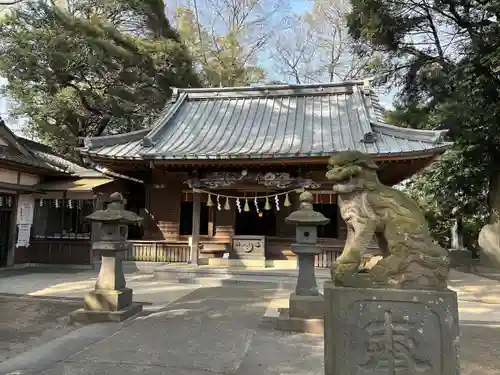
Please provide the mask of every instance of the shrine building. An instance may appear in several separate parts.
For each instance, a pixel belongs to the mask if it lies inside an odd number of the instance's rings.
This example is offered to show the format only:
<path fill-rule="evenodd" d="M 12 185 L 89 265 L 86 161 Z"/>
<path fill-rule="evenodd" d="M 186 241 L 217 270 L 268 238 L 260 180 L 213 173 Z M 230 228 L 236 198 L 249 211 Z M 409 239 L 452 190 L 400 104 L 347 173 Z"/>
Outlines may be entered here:
<path fill-rule="evenodd" d="M 15 135 L 0 117 L 0 268 L 11 266 L 27 266 L 41 264 L 66 264 L 91 266 L 90 242 L 92 234 L 91 226 L 85 221 L 85 217 L 93 211 L 95 190 L 98 186 L 101 192 L 106 190 L 106 186 L 113 190 L 114 179 L 99 172 L 86 168 L 77 160 L 72 160 L 56 153 L 43 144 Z"/>
<path fill-rule="evenodd" d="M 305 188 L 315 196 L 315 209 L 331 219 L 329 224 L 319 229 L 318 234 L 323 253 L 317 258 L 317 266 L 329 266 L 342 249 L 346 234 L 345 225 L 340 217 L 331 184 L 325 177 L 327 161 L 332 153 L 347 150 L 357 150 L 374 155 L 380 168 L 379 177 L 384 184 L 393 185 L 408 178 L 429 164 L 450 147 L 450 143 L 443 140 L 444 130 L 420 130 L 396 127 L 386 123 L 375 91 L 362 81 L 327 84 L 263 86 L 254 87 L 178 89 L 149 128 L 129 133 L 84 139 L 80 152 L 87 165 L 122 176 L 120 188 L 127 200 L 127 207 L 144 217 L 143 225 L 132 232 L 130 240 L 135 244 L 127 259 L 157 261 L 192 261 L 219 258 L 226 253 L 232 258 L 252 259 L 251 247 L 258 258 L 271 262 L 293 258 L 290 247 L 295 238 L 295 228 L 285 223 L 285 217 L 297 208 L 298 192 Z M 104 203 L 107 195 L 96 193 Z"/>

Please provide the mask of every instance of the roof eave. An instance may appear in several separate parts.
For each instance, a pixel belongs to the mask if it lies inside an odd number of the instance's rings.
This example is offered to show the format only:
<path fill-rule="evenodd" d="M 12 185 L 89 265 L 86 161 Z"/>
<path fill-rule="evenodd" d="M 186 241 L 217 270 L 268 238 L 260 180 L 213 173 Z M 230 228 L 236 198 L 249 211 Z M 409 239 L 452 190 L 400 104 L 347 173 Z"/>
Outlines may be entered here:
<path fill-rule="evenodd" d="M 230 155 L 222 157 L 200 157 L 196 155 L 189 157 L 172 157 L 164 155 L 158 155 L 148 158 L 115 157 L 111 156 L 94 154 L 86 154 L 92 159 L 106 160 L 110 162 L 131 162 L 135 161 L 150 162 L 156 162 L 178 164 L 198 164 L 207 162 L 216 164 L 239 163 L 253 163 L 257 162 L 265 164 L 275 163 L 278 160 L 284 163 L 291 162 L 298 163 L 302 162 L 310 163 L 315 161 L 322 162 L 330 157 L 332 153 L 325 153 L 321 155 L 317 154 L 301 155 L 267 155 L 263 157 L 259 155 L 249 155 L 245 157 Z M 438 146 L 424 150 L 371 154 L 377 159 L 412 159 L 432 157 L 443 153 L 454 144 L 450 142 L 443 142 Z"/>
<path fill-rule="evenodd" d="M 82 149 L 89 150 L 97 148 L 114 144 L 122 144 L 141 139 L 152 129 L 146 128 L 126 133 L 113 135 L 109 135 L 96 137 L 80 137 L 79 141 L 83 142 L 84 146 L 76 149 Z"/>
<path fill-rule="evenodd" d="M 448 129 L 432 130 L 405 128 L 379 122 L 371 120 L 373 130 L 384 134 L 391 135 L 410 140 L 422 141 L 432 143 L 434 144 L 439 142 L 446 143 L 441 141 L 448 131 Z"/>

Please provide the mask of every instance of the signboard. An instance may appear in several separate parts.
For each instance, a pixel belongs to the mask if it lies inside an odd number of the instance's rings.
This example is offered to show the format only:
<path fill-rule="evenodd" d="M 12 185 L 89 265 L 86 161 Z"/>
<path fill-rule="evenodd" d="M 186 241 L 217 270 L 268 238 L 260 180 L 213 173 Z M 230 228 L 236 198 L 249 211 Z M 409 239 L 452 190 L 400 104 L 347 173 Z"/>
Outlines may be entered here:
<path fill-rule="evenodd" d="M 17 225 L 23 224 L 27 224 L 32 225 L 33 221 L 33 217 L 35 201 L 33 197 L 29 195 L 20 195 L 18 199 L 17 212 Z"/>
<path fill-rule="evenodd" d="M 18 197 L 17 210 L 17 219 L 18 233 L 17 238 L 16 247 L 28 247 L 30 243 L 31 227 L 33 223 L 34 210 L 35 202 L 34 198 L 30 195 L 21 195 Z"/>
<path fill-rule="evenodd" d="M 17 241 L 15 246 L 18 247 L 28 247 L 30 243 L 31 228 L 31 224 L 19 224 L 18 227 L 18 234 Z"/>

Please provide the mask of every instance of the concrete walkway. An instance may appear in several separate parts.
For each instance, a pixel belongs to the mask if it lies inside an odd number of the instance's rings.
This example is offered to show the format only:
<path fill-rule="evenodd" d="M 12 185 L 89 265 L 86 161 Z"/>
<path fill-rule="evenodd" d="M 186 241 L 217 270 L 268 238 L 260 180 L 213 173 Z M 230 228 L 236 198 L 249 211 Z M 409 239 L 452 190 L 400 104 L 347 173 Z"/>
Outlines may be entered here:
<path fill-rule="evenodd" d="M 284 302 L 290 290 L 269 287 L 267 283 L 244 284 L 245 286 L 223 286 L 183 285 L 153 280 L 150 275 L 127 275 L 128 285 L 134 289 L 134 300 L 149 303 L 142 315 L 120 324 L 102 324 L 83 327 L 1 363 L 0 375 L 87 375 L 94 374 L 125 375 L 138 374 L 207 375 L 211 374 L 240 375 L 323 375 L 323 336 L 279 332 L 260 324 L 264 315 Z M 453 272 L 449 285 L 459 293 L 462 337 L 462 375 L 500 375 L 500 324 L 492 323 L 500 320 L 500 305 L 495 298 L 500 291 L 499 283 L 473 275 Z M 27 294 L 49 299 L 54 297 L 81 298 L 95 283 L 96 272 L 27 273 L 13 274 L 0 279 L 0 293 Z"/>
<path fill-rule="evenodd" d="M 284 291 L 272 304 L 276 307 L 286 307 L 288 294 L 293 288 L 291 281 L 296 279 L 296 270 L 255 270 L 247 269 L 241 270 L 220 268 L 215 270 L 206 277 L 196 277 L 201 274 L 211 272 L 206 267 L 184 266 L 171 266 L 177 272 L 182 272 L 186 275 L 192 274 L 191 278 L 185 276 L 181 279 L 184 283 L 179 284 L 176 280 L 155 280 L 152 275 L 136 274 L 126 274 L 127 285 L 134 289 L 134 301 L 163 305 L 167 294 L 174 299 L 202 286 L 237 285 L 245 285 L 251 287 L 257 283 L 261 283 L 267 287 L 275 287 Z M 57 273 L 44 270 L 38 270 L 31 272 L 19 269 L 16 274 L 12 269 L 7 277 L 0 278 L 0 293 L 52 297 L 82 298 L 87 291 L 93 289 L 97 275 L 96 271 L 61 271 Z M 458 293 L 460 318 L 463 321 L 493 322 L 500 323 L 500 282 L 475 275 L 452 270 L 450 274 L 449 287 Z M 325 269 L 316 270 L 320 288 L 325 280 L 329 279 L 329 270 Z M 196 274 L 188 270 L 198 270 Z M 285 279 L 290 281 L 282 283 Z"/>
<path fill-rule="evenodd" d="M 193 375 L 224 374 L 244 375 L 265 374 L 321 374 L 323 350 L 321 337 L 276 332 L 259 326 L 264 312 L 275 294 L 275 290 L 257 287 L 252 289 L 239 287 L 211 287 L 199 288 L 164 307 L 149 307 L 147 313 L 124 324 L 114 326 L 118 328 L 113 331 L 112 326 L 107 324 L 84 327 L 62 338 L 0 364 L 0 374 L 44 375 L 137 374 Z"/>

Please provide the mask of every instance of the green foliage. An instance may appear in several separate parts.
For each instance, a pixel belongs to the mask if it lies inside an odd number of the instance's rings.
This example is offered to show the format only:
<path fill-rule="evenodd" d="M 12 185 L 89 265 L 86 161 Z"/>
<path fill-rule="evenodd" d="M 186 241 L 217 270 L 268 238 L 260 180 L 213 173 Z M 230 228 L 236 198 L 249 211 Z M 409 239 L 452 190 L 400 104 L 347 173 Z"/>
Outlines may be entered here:
<path fill-rule="evenodd" d="M 44 1 L 26 2 L 0 24 L 0 75 L 9 80 L 3 92 L 15 101 L 14 115 L 26 117 L 29 131 L 63 152 L 70 151 L 75 145 L 78 137 L 130 131 L 142 127 L 143 123 L 160 111 L 171 94 L 171 87 L 199 86 L 199 79 L 193 71 L 190 56 L 164 15 L 162 0 L 76 0 L 69 3 L 69 10 L 53 6 Z"/>
<path fill-rule="evenodd" d="M 484 224 L 488 216 L 487 195 L 488 189 L 487 180 L 481 176 L 482 168 L 478 163 L 474 166 L 470 166 L 470 156 L 459 150 L 454 150 L 444 154 L 440 160 L 416 175 L 407 183 L 406 190 L 422 207 L 430 224 L 431 230 L 435 237 L 444 245 L 449 245 L 450 229 L 454 215 L 463 219 L 463 235 L 465 244 L 472 249 L 476 247 L 476 239 L 479 231 Z"/>
<path fill-rule="evenodd" d="M 448 227 L 452 210 L 463 217 L 466 241 L 469 247 L 476 246 L 477 233 L 493 209 L 493 198 L 500 193 L 489 187 L 500 173 L 500 96 L 500 82 L 496 70 L 500 54 L 500 28 L 497 17 L 500 13 L 500 5 L 497 1 L 484 3 L 467 0 L 458 3 L 453 0 L 419 0 L 415 1 L 369 0 L 353 0 L 353 9 L 348 18 L 350 33 L 359 43 L 384 55 L 383 65 L 386 74 L 380 81 L 397 86 L 401 90 L 396 102 L 396 110 L 388 114 L 388 121 L 396 125 L 418 128 L 440 128 L 449 129 L 448 137 L 455 143 L 453 149 L 433 165 L 413 178 L 409 184 L 409 192 L 424 205 L 433 224 L 434 233 L 438 234 Z"/>

